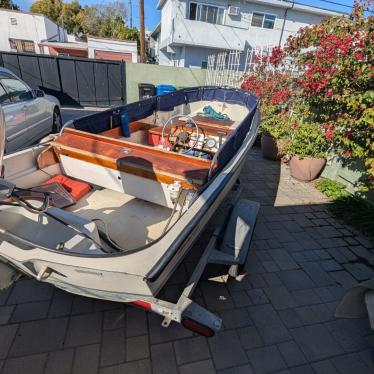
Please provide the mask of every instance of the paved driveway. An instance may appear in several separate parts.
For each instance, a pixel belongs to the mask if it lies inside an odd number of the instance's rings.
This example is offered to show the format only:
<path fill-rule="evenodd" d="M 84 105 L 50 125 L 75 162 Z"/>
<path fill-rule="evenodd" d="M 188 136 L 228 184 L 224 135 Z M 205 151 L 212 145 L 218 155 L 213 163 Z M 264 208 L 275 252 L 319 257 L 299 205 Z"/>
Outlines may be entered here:
<path fill-rule="evenodd" d="M 365 374 L 374 372 L 373 354 L 374 336 L 367 320 L 339 320 L 334 318 L 334 310 L 345 291 L 360 280 L 373 276 L 373 270 L 366 265 L 367 259 L 373 257 L 373 246 L 349 227 L 340 223 L 327 212 L 325 198 L 309 184 L 303 184 L 290 179 L 287 168 L 278 163 L 262 160 L 256 148 L 249 157 L 241 177 L 244 197 L 261 202 L 262 206 L 246 268 L 246 274 L 236 280 L 228 279 L 220 267 L 207 268 L 206 280 L 201 281 L 194 295 L 195 300 L 222 316 L 224 323 L 224 329 L 213 338 L 207 339 L 196 335 L 176 324 L 167 329 L 160 327 L 161 318 L 124 305 L 74 296 L 33 280 L 21 280 L 10 290 L 0 293 L 0 366 L 4 374 L 74 373 L 85 374 L 151 373 L 156 374 L 178 373 L 183 374 L 194 373 L 249 374 L 253 373 L 332 374 Z M 182 283 L 193 270 L 195 261 L 209 239 L 213 222 L 195 246 L 189 257 L 171 279 L 162 296 L 169 299 L 175 298 Z"/>

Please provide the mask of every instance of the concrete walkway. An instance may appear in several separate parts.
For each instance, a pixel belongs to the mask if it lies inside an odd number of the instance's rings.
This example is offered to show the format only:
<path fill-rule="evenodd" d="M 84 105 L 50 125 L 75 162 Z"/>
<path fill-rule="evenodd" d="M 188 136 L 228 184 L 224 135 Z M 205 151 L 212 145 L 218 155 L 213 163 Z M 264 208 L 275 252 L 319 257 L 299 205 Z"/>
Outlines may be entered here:
<path fill-rule="evenodd" d="M 322 374 L 365 374 L 374 372 L 373 350 L 374 336 L 367 320 L 336 320 L 333 315 L 335 308 L 345 291 L 359 281 L 374 276 L 367 259 L 373 257 L 373 247 L 367 240 L 333 218 L 326 209 L 327 200 L 309 184 L 303 184 L 290 179 L 287 168 L 276 162 L 264 161 L 256 148 L 251 154 L 242 175 L 243 197 L 259 201 L 262 207 L 246 268 L 246 274 L 235 280 L 226 278 L 225 270 L 214 267 L 207 269 L 208 280 L 201 281 L 195 293 L 195 300 L 222 316 L 224 323 L 224 329 L 212 339 L 197 336 L 175 324 L 166 330 L 160 326 L 161 318 L 130 307 L 71 295 L 32 280 L 20 280 L 13 288 L 0 294 L 0 371 L 5 374 L 73 373 L 82 374 L 204 373 L 239 374 L 263 373 Z M 214 226 L 213 222 L 163 292 L 163 297 L 173 299 L 190 273 Z"/>

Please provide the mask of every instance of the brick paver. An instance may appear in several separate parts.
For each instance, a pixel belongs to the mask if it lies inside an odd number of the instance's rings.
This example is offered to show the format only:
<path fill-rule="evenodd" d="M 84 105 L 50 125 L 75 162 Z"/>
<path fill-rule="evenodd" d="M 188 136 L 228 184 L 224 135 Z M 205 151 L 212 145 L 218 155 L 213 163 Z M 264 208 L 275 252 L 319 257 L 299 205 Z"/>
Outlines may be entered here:
<path fill-rule="evenodd" d="M 0 373 L 55 374 L 117 374 L 128 373 L 147 374 L 191 373 L 248 374 L 274 373 L 293 374 L 365 374 L 374 372 L 374 335 L 367 320 L 347 320 L 334 318 L 334 310 L 347 289 L 373 276 L 374 250 L 372 243 L 352 229 L 331 216 L 327 209 L 327 200 L 312 185 L 298 182 L 290 178 L 288 168 L 280 163 L 262 160 L 258 148 L 251 152 L 241 176 L 243 197 L 261 202 L 261 208 L 244 275 L 235 280 L 228 277 L 226 268 L 210 267 L 194 293 L 194 299 L 223 318 L 223 330 L 213 338 L 205 339 L 173 323 L 167 330 L 161 327 L 161 317 L 119 304 L 84 298 L 68 294 L 46 284 L 27 279 L 20 280 L 9 290 L 0 292 Z M 173 299 L 190 273 L 209 238 L 214 222 L 207 229 L 162 293 L 165 298 Z"/>

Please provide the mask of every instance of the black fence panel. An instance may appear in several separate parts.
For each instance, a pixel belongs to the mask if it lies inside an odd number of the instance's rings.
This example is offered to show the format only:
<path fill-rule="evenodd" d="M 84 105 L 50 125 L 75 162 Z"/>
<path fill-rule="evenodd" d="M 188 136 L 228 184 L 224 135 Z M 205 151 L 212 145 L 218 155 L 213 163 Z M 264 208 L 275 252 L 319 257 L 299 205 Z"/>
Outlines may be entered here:
<path fill-rule="evenodd" d="M 33 88 L 41 88 L 42 84 L 41 76 L 39 66 L 38 59 L 36 56 L 28 55 L 19 55 L 18 58 L 19 66 L 21 73 L 21 77 L 27 84 Z"/>
<path fill-rule="evenodd" d="M 31 87 L 35 89 L 42 89 L 48 94 L 52 95 L 58 98 L 62 105 L 77 106 L 104 106 L 123 105 L 126 101 L 125 78 L 125 67 L 124 63 L 117 61 L 100 60 L 62 56 L 54 56 L 7 52 L 0 52 L 0 65 L 10 70 L 22 79 Z"/>
<path fill-rule="evenodd" d="M 77 83 L 79 95 L 79 98 L 81 105 L 91 106 L 95 106 L 97 105 L 95 85 L 94 64 L 93 62 L 80 61 L 76 61 L 75 64 L 76 65 Z"/>
<path fill-rule="evenodd" d="M 94 62 L 95 89 L 96 93 L 97 106 L 110 106 L 109 96 L 109 92 L 108 75 L 108 67 L 106 64 Z"/>
<path fill-rule="evenodd" d="M 60 59 L 58 60 L 60 75 L 61 85 L 63 97 L 63 101 L 64 101 L 66 105 L 79 105 L 80 101 L 79 100 L 79 96 L 75 63 L 75 61 L 71 59 Z"/>
<path fill-rule="evenodd" d="M 42 84 L 39 88 L 44 90 L 48 94 L 52 95 L 58 98 L 62 102 L 63 102 L 61 82 L 60 81 L 59 70 L 58 66 L 57 59 L 50 57 L 44 58 L 38 58 L 41 76 Z"/>
<path fill-rule="evenodd" d="M 20 70 L 18 58 L 17 54 L 2 54 L 2 59 L 1 59 L 4 67 L 12 71 L 13 73 L 22 78 L 22 75 Z"/>
<path fill-rule="evenodd" d="M 111 105 L 121 105 L 121 99 L 123 95 L 123 90 L 122 86 L 123 78 L 122 72 L 123 74 L 122 64 L 108 64 L 108 87 L 110 94 L 109 100 Z"/>

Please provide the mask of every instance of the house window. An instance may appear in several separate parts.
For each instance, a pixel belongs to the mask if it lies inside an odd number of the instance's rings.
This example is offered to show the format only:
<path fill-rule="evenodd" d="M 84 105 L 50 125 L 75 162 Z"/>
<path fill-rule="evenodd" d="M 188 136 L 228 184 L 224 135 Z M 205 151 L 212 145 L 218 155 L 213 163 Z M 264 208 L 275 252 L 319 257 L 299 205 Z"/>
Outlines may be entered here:
<path fill-rule="evenodd" d="M 191 20 L 196 20 L 197 18 L 197 4 L 195 3 L 190 3 L 190 7 L 189 18 Z"/>
<path fill-rule="evenodd" d="M 275 15 L 260 13 L 254 12 L 252 16 L 251 26 L 265 28 L 269 29 L 273 29 L 275 24 L 276 17 Z"/>
<path fill-rule="evenodd" d="M 10 47 L 12 50 L 16 50 L 18 52 L 30 52 L 35 53 L 35 45 L 33 41 L 17 39 L 9 39 Z"/>
<path fill-rule="evenodd" d="M 224 8 L 220 7 L 203 4 L 198 3 L 190 2 L 189 11 L 189 19 L 199 21 L 211 23 L 216 24 L 223 24 L 224 14 Z"/>
<path fill-rule="evenodd" d="M 15 18 L 10 18 L 11 25 L 17 25 L 17 19 Z"/>
<path fill-rule="evenodd" d="M 207 64 L 208 66 L 207 61 L 202 61 L 201 66 L 202 69 L 207 69 Z"/>

